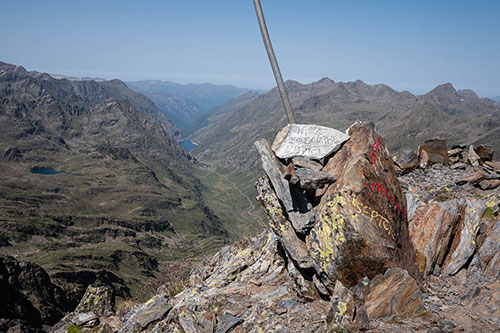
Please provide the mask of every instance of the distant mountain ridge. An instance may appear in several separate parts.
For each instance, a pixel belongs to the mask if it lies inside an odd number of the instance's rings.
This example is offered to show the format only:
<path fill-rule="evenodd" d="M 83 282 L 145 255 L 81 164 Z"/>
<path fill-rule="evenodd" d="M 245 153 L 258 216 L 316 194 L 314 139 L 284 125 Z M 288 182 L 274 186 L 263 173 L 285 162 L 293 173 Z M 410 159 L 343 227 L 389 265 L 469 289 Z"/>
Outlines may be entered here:
<path fill-rule="evenodd" d="M 192 126 L 201 118 L 208 114 L 210 110 L 223 104 L 232 99 L 251 91 L 252 89 L 240 88 L 230 85 L 217 85 L 209 83 L 193 84 L 181 84 L 169 81 L 149 80 L 144 81 L 126 82 L 130 88 L 147 96 L 163 111 L 166 116 L 174 122 L 185 134 L 189 134 L 198 128 Z"/>
<path fill-rule="evenodd" d="M 49 73 L 47 74 L 56 79 L 66 79 L 72 81 L 95 81 L 99 82 L 106 81 L 106 79 L 94 77 L 76 77 L 68 76 L 61 74 L 55 74 Z M 40 72 L 34 71 L 32 72 L 34 73 L 38 73 Z"/>
<path fill-rule="evenodd" d="M 488 114 L 496 110 L 495 102 L 487 98 L 479 98 L 477 94 L 472 90 L 468 89 L 461 90 L 457 90 L 449 83 L 446 84 L 440 85 L 435 88 L 428 93 L 422 96 L 425 99 L 441 107 L 445 111 L 453 115 L 463 115 L 471 112 Z"/>
<path fill-rule="evenodd" d="M 399 92 L 384 84 L 369 85 L 360 80 L 352 82 L 335 82 L 327 77 L 319 81 L 304 85 L 294 81 L 287 81 L 286 85 L 297 123 L 324 125 L 343 130 L 357 120 L 374 122 L 390 149 L 394 151 L 402 147 L 410 147 L 416 149 L 420 142 L 433 137 L 444 137 L 450 144 L 459 143 L 488 143 L 494 145 L 495 150 L 500 154 L 500 106 L 490 99 L 480 98 L 470 90 L 456 90 L 450 83 L 441 85 L 424 95 L 416 96 L 406 91 Z M 256 152 L 251 144 L 260 137 L 270 141 L 274 136 L 286 123 L 286 118 L 277 89 L 275 88 L 265 94 L 260 96 L 240 107 L 236 107 L 226 113 L 208 119 L 208 124 L 192 135 L 199 144 L 192 152 L 198 159 L 229 169 L 236 168 L 240 170 L 260 170 Z"/>
<path fill-rule="evenodd" d="M 63 91 L 67 93 L 75 94 L 81 99 L 81 103 L 96 104 L 107 98 L 113 97 L 118 99 L 127 100 L 136 108 L 149 117 L 159 122 L 169 134 L 175 137 L 181 137 L 180 132 L 158 107 L 142 94 L 129 89 L 124 82 L 116 79 L 107 81 L 103 79 L 67 77 L 63 75 L 49 74 L 35 71 L 29 72 L 25 70 L 22 66 L 15 66 L 15 73 L 23 77 L 28 77 L 39 80 L 47 85 L 47 88 Z M 13 66 L 0 61 L 0 67 L 4 70 Z M 58 97 L 63 96 L 59 93 Z"/>

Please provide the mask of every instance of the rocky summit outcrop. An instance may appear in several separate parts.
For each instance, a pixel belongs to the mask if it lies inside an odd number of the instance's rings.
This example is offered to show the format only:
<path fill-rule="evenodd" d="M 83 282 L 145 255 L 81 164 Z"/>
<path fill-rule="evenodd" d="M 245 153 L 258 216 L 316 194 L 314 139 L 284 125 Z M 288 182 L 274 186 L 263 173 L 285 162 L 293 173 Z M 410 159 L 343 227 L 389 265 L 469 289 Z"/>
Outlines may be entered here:
<path fill-rule="evenodd" d="M 463 169 L 432 161 L 398 178 L 393 160 L 373 124 L 356 122 L 348 130 L 337 150 L 319 159 L 305 157 L 302 149 L 316 140 L 318 135 L 307 131 L 295 134 L 296 155 L 281 159 L 274 154 L 281 144 L 287 144 L 281 134 L 272 146 L 263 139 L 256 142 L 266 175 L 257 181 L 257 199 L 267 213 L 270 228 L 253 239 L 241 241 L 224 248 L 211 258 L 207 258 L 190 274 L 189 287 L 173 297 L 161 293 L 144 304 L 134 306 L 124 315 L 102 315 L 82 330 L 105 332 L 361 332 L 497 332 L 500 325 L 500 195 L 498 189 L 484 189 L 476 184 L 461 181 L 468 173 L 481 172 L 482 177 L 496 178 L 496 162 L 486 161 L 477 168 L 469 164 Z M 77 310 L 66 318 L 76 318 L 86 311 Z M 77 323 L 73 321 L 56 326 L 63 329 Z"/>
<path fill-rule="evenodd" d="M 84 327 L 93 327 L 101 323 L 99 318 L 112 316 L 114 312 L 114 298 L 113 289 L 107 286 L 95 286 L 89 285 L 83 297 L 75 310 L 66 316 L 56 325 L 52 328 L 51 332 L 62 333 L 66 332 L 69 326 L 82 329 Z M 108 325 L 110 324 L 103 321 L 102 325 L 106 330 Z"/>

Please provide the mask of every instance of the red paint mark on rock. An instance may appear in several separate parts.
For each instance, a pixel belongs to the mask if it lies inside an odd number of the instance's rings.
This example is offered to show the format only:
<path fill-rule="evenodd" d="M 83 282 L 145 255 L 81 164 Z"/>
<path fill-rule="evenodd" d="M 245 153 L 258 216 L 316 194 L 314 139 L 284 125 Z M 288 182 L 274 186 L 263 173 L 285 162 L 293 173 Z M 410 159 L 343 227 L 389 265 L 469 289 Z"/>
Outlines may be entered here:
<path fill-rule="evenodd" d="M 370 191 L 370 196 L 374 196 L 372 195 L 377 192 L 382 195 L 386 195 L 384 196 L 389 200 L 391 204 L 393 204 L 396 211 L 401 214 L 406 218 L 407 214 L 407 210 L 402 208 L 401 204 L 397 201 L 395 197 L 390 190 L 386 187 L 384 183 L 380 182 L 373 182 L 370 187 L 370 185 L 368 182 L 364 182 L 364 184 Z"/>
<path fill-rule="evenodd" d="M 375 164 L 376 161 L 378 157 L 378 152 L 382 151 L 384 142 L 383 144 L 382 138 L 381 138 L 379 133 L 377 133 L 378 137 L 377 138 L 373 144 L 369 153 L 368 154 L 371 164 Z"/>

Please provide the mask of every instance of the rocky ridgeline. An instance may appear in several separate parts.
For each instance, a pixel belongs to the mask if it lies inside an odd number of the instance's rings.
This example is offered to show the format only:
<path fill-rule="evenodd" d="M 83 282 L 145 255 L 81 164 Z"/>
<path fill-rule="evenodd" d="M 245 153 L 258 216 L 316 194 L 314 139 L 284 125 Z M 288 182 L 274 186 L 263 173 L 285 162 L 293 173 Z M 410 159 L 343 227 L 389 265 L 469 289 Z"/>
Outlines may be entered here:
<path fill-rule="evenodd" d="M 497 332 L 500 322 L 500 195 L 494 181 L 499 179 L 499 163 L 492 160 L 492 152 L 488 146 L 472 147 L 453 147 L 449 152 L 443 140 L 432 140 L 422 143 L 418 152 L 404 151 L 393 157 L 388 153 L 383 140 L 371 124 L 357 122 L 348 129 L 346 134 L 316 126 L 310 128 L 293 125 L 281 131 L 271 147 L 264 139 L 256 142 L 266 175 L 257 181 L 258 200 L 268 215 L 270 228 L 251 240 L 226 247 L 191 272 L 190 287 L 170 299 L 164 292 L 143 304 L 134 306 L 124 315 L 113 314 L 111 296 L 100 297 L 104 290 L 90 287 L 78 308 L 54 327 L 53 332 L 62 332 L 69 327 L 95 332 L 324 332 L 457 332 Z"/>

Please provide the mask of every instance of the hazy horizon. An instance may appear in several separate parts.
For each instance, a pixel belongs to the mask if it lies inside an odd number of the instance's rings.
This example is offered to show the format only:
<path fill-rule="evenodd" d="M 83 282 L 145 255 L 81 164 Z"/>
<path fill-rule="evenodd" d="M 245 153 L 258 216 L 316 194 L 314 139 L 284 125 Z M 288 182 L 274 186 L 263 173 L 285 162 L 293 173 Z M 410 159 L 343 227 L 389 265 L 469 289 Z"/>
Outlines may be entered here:
<path fill-rule="evenodd" d="M 157 79 L 147 78 L 135 80 L 125 80 L 118 77 L 105 77 L 82 75 L 68 75 L 60 73 L 54 73 L 42 71 L 38 71 L 34 69 L 25 68 L 30 71 L 42 72 L 53 75 L 60 75 L 65 76 L 70 78 L 93 79 L 102 79 L 109 80 L 118 79 L 126 83 L 129 82 L 152 81 L 168 82 L 176 84 L 188 85 L 191 84 L 203 84 L 226 85 L 235 86 L 233 87 L 255 90 L 261 92 L 266 92 L 271 89 L 276 87 L 276 85 L 272 86 L 268 88 L 255 88 L 243 86 L 236 85 L 228 83 L 216 83 L 207 81 L 189 82 L 179 82 L 166 79 Z M 416 93 L 406 89 L 397 89 L 389 85 L 390 87 L 395 90 L 400 92 L 407 91 L 415 95 L 420 95 L 425 94 L 429 92 L 438 86 L 450 82 L 443 82 L 431 88 L 427 91 L 424 91 L 420 93 Z M 330 79 L 336 82 L 353 82 L 357 80 L 360 80 L 367 84 L 374 85 L 379 84 L 383 84 L 388 85 L 383 82 L 378 82 L 370 83 L 360 79 L 349 81 L 337 81 L 327 77 L 322 77 Z M 318 81 L 323 78 L 317 79 L 319 80 L 308 82 L 302 82 L 295 80 L 296 81 L 303 85 L 310 84 Z M 493 98 L 498 99 L 500 96 L 480 96 L 478 97 Z M 459 88 L 453 85 L 456 90 L 465 89 L 471 89 L 469 88 Z M 287 80 L 294 80 L 292 79 L 284 79 Z"/>
<path fill-rule="evenodd" d="M 22 66 L 30 70 L 80 77 L 96 77 L 129 81 L 156 79 L 186 84 L 208 82 L 261 90 L 272 89 L 275 84 L 260 35 L 252 1 L 186 1 L 181 3 L 118 1 L 57 2 L 53 0 L 44 2 L 30 1 L 2 2 L 3 10 L 0 14 L 0 28 L 9 32 L 0 35 L 0 60 Z M 327 77 L 335 81 L 354 81 L 359 79 L 369 84 L 386 84 L 399 91 L 407 90 L 414 94 L 423 94 L 444 83 L 451 82 L 456 89 L 472 89 L 482 97 L 500 97 L 500 44 L 500 3 L 491 1 L 423 1 L 412 3 L 385 0 L 374 3 L 367 1 L 270 1 L 262 0 L 263 6 L 272 40 L 284 78 L 306 84 Z"/>

